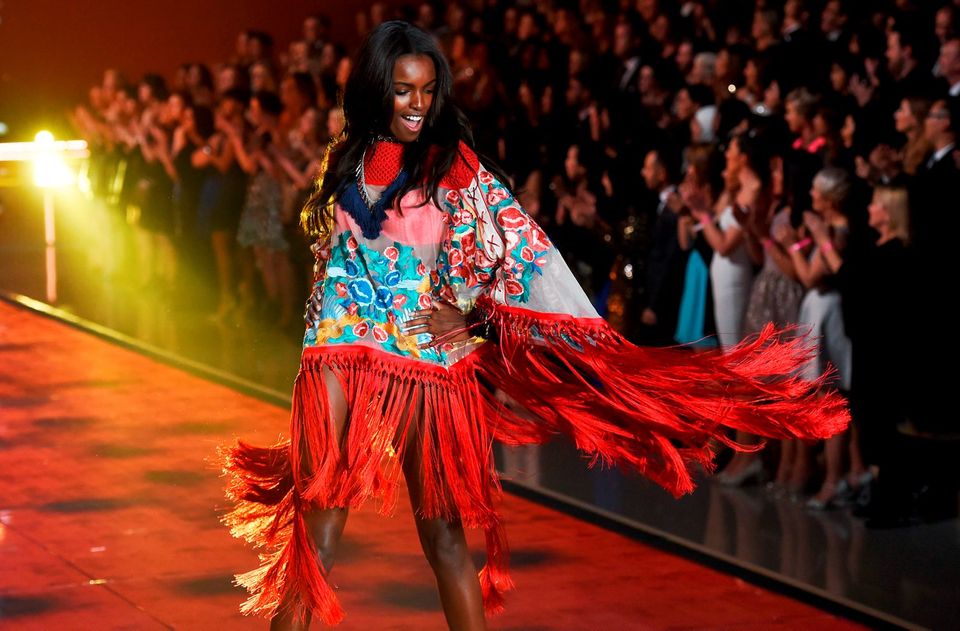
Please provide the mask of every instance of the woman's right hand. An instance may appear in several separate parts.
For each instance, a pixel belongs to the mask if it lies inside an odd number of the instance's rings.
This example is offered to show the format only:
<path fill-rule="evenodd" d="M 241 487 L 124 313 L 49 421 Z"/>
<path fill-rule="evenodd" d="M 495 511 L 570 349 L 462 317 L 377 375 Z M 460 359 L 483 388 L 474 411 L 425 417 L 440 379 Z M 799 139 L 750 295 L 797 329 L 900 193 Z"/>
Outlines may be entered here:
<path fill-rule="evenodd" d="M 319 285 L 315 285 L 313 290 L 305 305 L 304 319 L 307 327 L 311 327 L 319 320 L 322 307 L 322 299 Z"/>
<path fill-rule="evenodd" d="M 708 212 L 709 206 L 709 199 L 705 187 L 699 187 L 689 183 L 682 183 L 678 188 L 679 196 L 685 206 L 690 209 L 691 213 L 695 214 Z"/>
<path fill-rule="evenodd" d="M 778 224 L 773 230 L 773 236 L 775 240 L 786 248 L 796 242 L 796 235 L 794 230 L 789 225 L 783 224 Z"/>

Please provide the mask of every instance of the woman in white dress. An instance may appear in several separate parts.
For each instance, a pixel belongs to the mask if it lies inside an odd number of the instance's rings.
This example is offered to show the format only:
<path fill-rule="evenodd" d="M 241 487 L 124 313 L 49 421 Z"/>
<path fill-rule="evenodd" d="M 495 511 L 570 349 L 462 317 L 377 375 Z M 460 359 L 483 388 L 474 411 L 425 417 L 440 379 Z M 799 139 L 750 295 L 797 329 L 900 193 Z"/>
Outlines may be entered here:
<path fill-rule="evenodd" d="M 829 167 L 817 172 L 811 190 L 811 211 L 804 212 L 804 225 L 799 235 L 787 227 L 782 227 L 778 232 L 777 238 L 789 254 L 798 279 L 807 290 L 800 307 L 799 323 L 818 344 L 817 351 L 803 371 L 803 376 L 808 379 L 815 378 L 830 366 L 836 369 L 837 386 L 842 390 L 849 390 L 851 375 L 851 343 L 845 332 L 840 294 L 833 281 L 842 261 L 841 254 L 846 244 L 848 228 L 843 208 L 850 191 L 849 177 L 845 170 Z M 821 489 L 808 501 L 808 508 L 821 510 L 832 506 L 843 492 L 844 451 L 849 448 L 850 469 L 856 471 L 864 470 L 859 450 L 848 430 L 826 441 L 825 451 L 826 473 Z M 809 464 L 809 446 L 800 443 L 795 460 L 795 482 L 805 479 Z"/>
<path fill-rule="evenodd" d="M 745 337 L 744 321 L 754 277 L 754 265 L 746 246 L 744 232 L 741 222 L 752 212 L 766 210 L 770 200 L 770 161 L 761 139 L 753 134 L 742 134 L 731 139 L 725 154 L 726 166 L 724 173 L 725 189 L 715 206 L 718 212 L 716 219 L 704 210 L 691 206 L 691 212 L 697 220 L 707 242 L 714 251 L 710 266 L 710 276 L 713 294 L 715 324 L 721 347 L 729 350 Z M 763 468 L 756 452 L 738 452 L 717 478 L 723 483 L 738 485 L 759 474 Z M 744 432 L 737 432 L 737 440 L 742 444 L 753 444 L 756 438 Z"/>

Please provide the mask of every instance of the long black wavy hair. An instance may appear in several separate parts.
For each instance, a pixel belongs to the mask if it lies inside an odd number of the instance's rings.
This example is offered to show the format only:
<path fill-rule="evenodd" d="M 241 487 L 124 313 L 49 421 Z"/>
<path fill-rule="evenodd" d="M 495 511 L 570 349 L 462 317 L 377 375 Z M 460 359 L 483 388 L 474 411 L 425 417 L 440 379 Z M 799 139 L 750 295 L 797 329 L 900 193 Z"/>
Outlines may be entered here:
<path fill-rule="evenodd" d="M 379 26 L 366 37 L 344 89 L 343 108 L 345 121 L 344 139 L 330 150 L 328 169 L 322 176 L 322 185 L 316 187 L 307 202 L 301 217 L 304 228 L 309 232 L 317 233 L 327 220 L 326 213 L 332 212 L 331 204 L 337 200 L 344 186 L 354 182 L 357 166 L 369 144 L 379 135 L 389 135 L 394 105 L 394 67 L 398 58 L 405 55 L 425 55 L 434 63 L 436 79 L 432 103 L 426 115 L 421 133 L 415 142 L 408 143 L 404 152 L 403 167 L 410 176 L 395 198 L 394 205 L 410 190 L 422 186 L 425 200 L 436 199 L 440 183 L 449 171 L 458 155 L 461 140 L 475 152 L 474 142 L 469 120 L 452 99 L 453 76 L 448 63 L 432 36 L 405 21 L 388 21 Z M 484 164 L 506 187 L 508 178 L 501 168 L 485 157 L 481 157 Z M 428 162 L 432 146 L 435 153 Z"/>

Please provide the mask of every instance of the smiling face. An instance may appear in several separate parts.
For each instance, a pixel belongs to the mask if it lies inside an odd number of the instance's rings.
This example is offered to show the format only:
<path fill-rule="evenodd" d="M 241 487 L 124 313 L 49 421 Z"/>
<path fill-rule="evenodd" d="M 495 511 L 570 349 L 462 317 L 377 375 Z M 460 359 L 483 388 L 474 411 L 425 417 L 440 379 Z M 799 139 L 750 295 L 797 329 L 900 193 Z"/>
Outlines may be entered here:
<path fill-rule="evenodd" d="M 432 59 L 425 55 L 401 55 L 395 63 L 393 81 L 393 110 L 389 128 L 391 133 L 402 142 L 414 142 L 422 131 L 424 121 L 433 101 L 436 82 L 436 70 Z"/>

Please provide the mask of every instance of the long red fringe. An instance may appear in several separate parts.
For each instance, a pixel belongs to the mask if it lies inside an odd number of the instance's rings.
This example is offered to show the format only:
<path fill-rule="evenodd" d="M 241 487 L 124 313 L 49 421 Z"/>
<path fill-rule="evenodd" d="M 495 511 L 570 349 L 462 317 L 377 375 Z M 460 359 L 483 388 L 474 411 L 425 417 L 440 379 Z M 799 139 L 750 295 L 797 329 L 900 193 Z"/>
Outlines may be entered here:
<path fill-rule="evenodd" d="M 725 427 L 767 437 L 813 439 L 826 438 L 844 429 L 850 420 L 845 400 L 828 386 L 833 376 L 831 371 L 812 382 L 799 378 L 798 369 L 812 358 L 813 346 L 794 330 L 777 330 L 770 324 L 758 336 L 726 351 L 692 351 L 686 348 L 635 347 L 601 319 L 579 319 L 504 306 L 483 297 L 477 305 L 498 331 L 497 344 L 492 346 L 500 356 L 477 363 L 479 374 L 512 397 L 536 419 L 507 413 L 494 428 L 494 438 L 511 445 L 543 442 L 552 434 L 561 433 L 571 438 L 577 447 L 598 461 L 636 470 L 678 496 L 694 489 L 689 465 L 696 463 L 708 470 L 712 468 L 711 439 L 741 450 L 755 450 L 760 446 L 737 445 L 725 435 Z"/>
<path fill-rule="evenodd" d="M 310 542 L 303 516 L 305 508 L 358 507 L 370 499 L 378 499 L 381 513 L 390 513 L 395 508 L 404 447 L 413 443 L 421 453 L 423 487 L 419 517 L 459 520 L 467 527 L 485 529 L 488 561 L 479 576 L 487 613 L 503 610 L 503 592 L 513 587 L 508 571 L 509 553 L 504 531 L 494 505 L 502 490 L 493 464 L 492 437 L 487 420 L 497 417 L 500 405 L 477 381 L 473 355 L 448 370 L 358 347 L 323 347 L 305 350 L 294 389 L 290 440 L 265 449 L 240 442 L 224 452 L 224 470 L 231 478 L 227 494 L 237 505 L 224 519 L 233 534 L 267 550 L 258 569 L 236 577 L 251 593 L 241 611 L 271 617 L 289 606 L 301 620 L 308 610 L 331 626 L 344 616 Z M 324 370 L 330 371 L 350 403 L 341 444 L 335 440 Z"/>
<path fill-rule="evenodd" d="M 332 626 L 344 615 L 312 545 L 303 516 L 307 508 L 357 507 L 370 499 L 379 499 L 381 512 L 390 513 L 396 504 L 403 451 L 410 444 L 421 450 L 423 488 L 420 517 L 460 520 L 467 527 L 485 529 L 487 561 L 479 576 L 487 613 L 503 609 L 503 593 L 514 586 L 508 572 L 509 553 L 505 533 L 494 505 L 502 490 L 491 458 L 493 438 L 511 445 L 538 443 L 560 432 L 592 459 L 638 471 L 677 495 L 693 490 L 692 465 L 711 469 L 713 439 L 742 450 L 759 448 L 736 444 L 726 436 L 727 427 L 769 437 L 825 438 L 842 430 L 850 420 L 843 398 L 828 388 L 830 373 L 811 383 L 798 377 L 798 369 L 811 358 L 811 346 L 794 331 L 776 331 L 772 326 L 728 352 L 643 348 L 632 345 L 600 319 L 579 319 L 507 307 L 483 298 L 476 306 L 497 329 L 499 338 L 447 369 L 359 347 L 306 348 L 294 389 L 290 440 L 265 449 L 240 442 L 224 452 L 224 471 L 232 477 L 227 492 L 237 505 L 224 519 L 234 534 L 264 549 L 261 567 L 236 578 L 251 594 L 242 611 L 270 617 L 287 607 L 302 619 L 308 611 Z M 349 404 L 342 442 L 336 442 L 324 372 L 334 376 Z M 530 414 L 515 414 L 495 399 L 494 388 L 502 389 Z"/>

